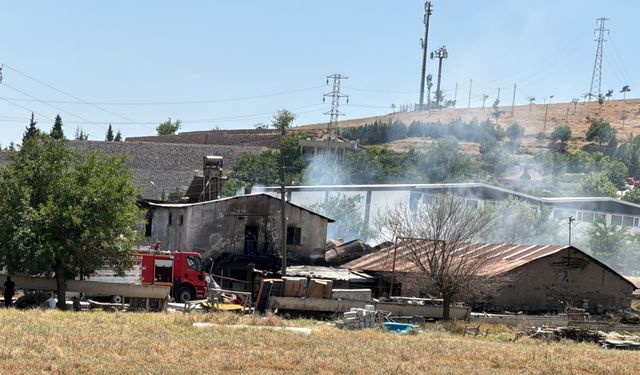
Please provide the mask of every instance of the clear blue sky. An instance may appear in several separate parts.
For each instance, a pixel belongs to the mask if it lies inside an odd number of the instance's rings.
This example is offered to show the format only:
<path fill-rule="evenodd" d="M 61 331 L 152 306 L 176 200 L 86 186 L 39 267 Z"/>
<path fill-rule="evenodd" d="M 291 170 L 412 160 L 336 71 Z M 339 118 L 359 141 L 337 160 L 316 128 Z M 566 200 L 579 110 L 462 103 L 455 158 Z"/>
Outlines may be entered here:
<path fill-rule="evenodd" d="M 153 134 L 156 125 L 168 117 L 183 119 L 182 131 L 252 127 L 255 123 L 268 122 L 277 109 L 286 107 L 298 115 L 296 125 L 326 121 L 329 104 L 322 104 L 322 94 L 329 91 L 324 79 L 328 74 L 340 73 L 348 76 L 342 91 L 350 96 L 350 104 L 341 106 L 348 119 L 391 112 L 391 104 L 410 104 L 418 101 L 424 0 L 385 1 L 339 0 L 313 1 L 112 1 L 5 1 L 0 10 L 0 64 L 5 64 L 0 92 L 0 143 L 19 142 L 33 110 L 40 127 L 48 131 L 57 112 L 62 116 L 66 134 L 71 137 L 78 125 L 94 139 L 103 139 L 109 122 L 125 136 Z M 480 106 L 483 92 L 493 101 L 500 86 L 502 103 L 510 105 L 514 82 L 518 84 L 516 103 L 525 103 L 528 96 L 535 96 L 541 104 L 544 97 L 554 96 L 553 102 L 568 101 L 588 91 L 596 46 L 593 31 L 598 17 L 608 17 L 609 36 L 604 50 L 603 87 L 618 92 L 623 84 L 631 84 L 633 98 L 640 92 L 638 33 L 639 2 L 633 0 L 609 1 L 475 1 L 435 0 L 429 40 L 429 51 L 446 44 L 450 54 L 443 67 L 443 91 L 451 99 L 458 81 L 458 106 L 467 106 L 469 79 L 473 78 L 472 106 Z M 428 61 L 428 71 L 436 75 L 436 61 Z"/>

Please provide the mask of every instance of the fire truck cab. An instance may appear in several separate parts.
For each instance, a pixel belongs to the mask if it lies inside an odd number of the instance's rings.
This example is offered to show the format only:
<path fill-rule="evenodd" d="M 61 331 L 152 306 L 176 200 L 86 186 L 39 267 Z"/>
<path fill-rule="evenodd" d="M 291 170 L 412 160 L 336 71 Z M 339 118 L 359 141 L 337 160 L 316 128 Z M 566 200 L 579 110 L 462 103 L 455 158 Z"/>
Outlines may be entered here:
<path fill-rule="evenodd" d="M 196 252 L 187 252 L 179 251 L 173 252 L 152 250 L 148 252 L 139 251 L 135 253 L 135 262 L 141 266 L 141 278 L 142 284 L 151 285 L 160 285 L 171 286 L 171 295 L 177 302 L 184 302 L 196 299 L 206 299 L 207 287 L 206 274 L 204 270 L 204 262 L 202 256 Z"/>

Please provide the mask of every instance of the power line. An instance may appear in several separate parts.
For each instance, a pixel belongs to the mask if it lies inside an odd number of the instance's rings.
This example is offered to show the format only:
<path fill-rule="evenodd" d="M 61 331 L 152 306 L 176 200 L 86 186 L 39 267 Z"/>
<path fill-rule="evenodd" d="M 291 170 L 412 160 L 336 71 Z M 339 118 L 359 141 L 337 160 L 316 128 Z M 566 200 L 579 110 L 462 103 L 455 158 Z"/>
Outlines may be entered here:
<path fill-rule="evenodd" d="M 39 99 L 36 97 L 32 95 L 5 83 L 3 83 L 3 86 L 5 86 L 11 89 L 31 98 L 36 101 L 51 107 L 57 110 L 68 114 L 93 125 L 99 125 L 96 123 L 83 117 L 69 111 L 63 109 L 47 102 Z"/>
<path fill-rule="evenodd" d="M 33 81 L 51 89 L 63 94 L 76 100 L 80 102 L 75 104 L 85 104 L 90 105 L 95 108 L 102 111 L 123 119 L 127 121 L 135 121 L 112 111 L 103 108 L 93 103 L 88 102 L 84 100 L 66 92 L 38 79 L 20 71 L 10 66 L 7 66 L 8 68 L 17 73 Z"/>

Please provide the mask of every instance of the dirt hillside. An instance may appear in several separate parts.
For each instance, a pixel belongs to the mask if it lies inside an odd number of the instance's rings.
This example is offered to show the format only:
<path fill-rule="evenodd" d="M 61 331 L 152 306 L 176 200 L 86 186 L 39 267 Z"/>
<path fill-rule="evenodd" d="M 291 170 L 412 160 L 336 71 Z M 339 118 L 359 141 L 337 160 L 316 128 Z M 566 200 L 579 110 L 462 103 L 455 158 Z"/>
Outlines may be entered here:
<path fill-rule="evenodd" d="M 504 128 L 516 122 L 525 127 L 527 136 L 532 136 L 542 131 L 550 134 L 556 126 L 568 124 L 571 128 L 573 136 L 578 142 L 584 137 L 588 128 L 587 117 L 596 117 L 600 116 L 611 124 L 618 132 L 618 140 L 625 140 L 631 132 L 635 135 L 640 134 L 640 99 L 629 99 L 625 100 L 606 100 L 601 109 L 597 101 L 589 102 L 581 102 L 576 105 L 572 103 L 554 103 L 547 106 L 540 104 L 514 106 L 512 115 L 512 106 L 501 106 L 499 110 L 503 111 L 498 123 Z M 435 122 L 441 122 L 446 123 L 458 118 L 467 121 L 474 119 L 483 120 L 489 118 L 494 120 L 492 107 L 488 106 L 484 108 L 464 108 L 409 112 L 399 112 L 371 117 L 341 121 L 338 125 L 342 128 L 359 126 L 377 121 L 386 122 L 390 120 L 397 120 L 409 124 L 414 121 Z M 299 128 L 326 130 L 327 123 L 303 125 Z M 545 129 L 545 106 L 548 112 Z M 623 116 L 626 116 L 623 127 Z"/>

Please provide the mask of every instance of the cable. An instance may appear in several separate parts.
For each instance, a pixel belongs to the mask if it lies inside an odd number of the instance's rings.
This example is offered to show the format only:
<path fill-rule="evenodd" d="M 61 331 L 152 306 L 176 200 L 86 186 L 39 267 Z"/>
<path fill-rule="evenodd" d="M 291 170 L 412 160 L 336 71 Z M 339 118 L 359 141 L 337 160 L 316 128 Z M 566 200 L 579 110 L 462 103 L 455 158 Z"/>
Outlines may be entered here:
<path fill-rule="evenodd" d="M 285 95 L 290 94 L 308 91 L 325 87 L 323 86 L 317 86 L 273 93 L 252 96 L 212 99 L 181 101 L 170 101 L 158 102 L 144 101 L 112 102 L 89 102 L 72 95 L 17 70 L 5 64 L 6 67 L 36 82 L 61 93 L 76 100 L 74 101 L 52 100 L 45 100 L 44 102 L 59 104 L 79 104 L 90 105 L 120 117 L 119 115 L 99 107 L 99 105 L 127 106 L 160 105 L 173 105 L 196 104 L 202 104 L 224 102 L 239 101 Z M 15 98 L 8 98 L 11 100 L 28 101 L 30 100 Z M 42 101 L 38 99 L 37 101 Z"/>
<path fill-rule="evenodd" d="M 52 119 L 47 116 L 41 114 L 28 108 L 16 103 L 13 103 L 13 102 L 9 100 L 4 98 L 0 98 L 1 99 L 15 106 L 28 111 L 34 114 L 44 118 L 50 121 L 53 121 L 53 119 Z"/>
<path fill-rule="evenodd" d="M 5 64 L 3 66 L 7 67 L 11 70 L 17 73 L 42 85 L 79 101 L 80 102 L 75 104 L 87 104 L 92 106 L 95 108 L 125 120 L 128 121 L 135 121 L 130 119 L 112 111 L 102 108 L 95 104 L 87 102 L 75 96 L 46 83 L 16 69 Z M 52 102 L 51 100 L 47 102 Z"/>
<path fill-rule="evenodd" d="M 39 99 L 25 92 L 10 85 L 6 84 L 4 81 L 2 85 L 7 87 L 22 94 L 31 98 L 41 103 L 49 106 L 57 110 L 68 114 L 79 119 L 91 124 L 100 126 L 98 124 L 81 116 L 80 116 L 56 106 L 48 103 L 45 101 Z M 5 100 L 7 99 L 2 98 Z"/>

